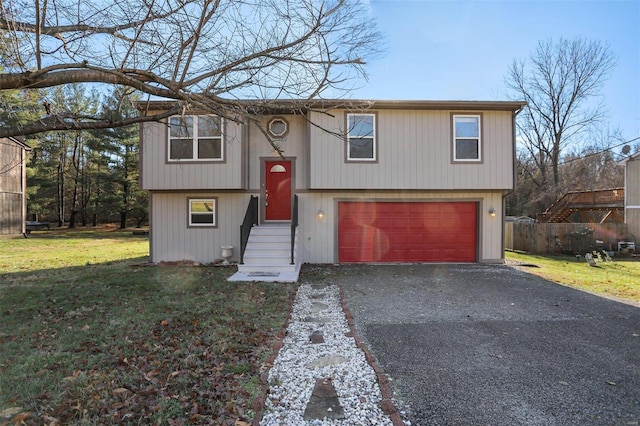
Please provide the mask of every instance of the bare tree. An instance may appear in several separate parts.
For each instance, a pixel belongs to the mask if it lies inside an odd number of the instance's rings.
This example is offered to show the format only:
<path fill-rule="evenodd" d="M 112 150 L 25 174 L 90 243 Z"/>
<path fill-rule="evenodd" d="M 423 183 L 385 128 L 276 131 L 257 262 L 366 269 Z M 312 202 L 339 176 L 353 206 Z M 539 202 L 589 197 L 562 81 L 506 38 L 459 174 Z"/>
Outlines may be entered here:
<path fill-rule="evenodd" d="M 599 42 L 578 38 L 572 40 L 561 39 L 555 43 L 550 40 L 540 42 L 528 60 L 514 60 L 509 69 L 505 82 L 516 98 L 526 100 L 528 104 L 518 118 L 517 125 L 518 139 L 527 155 L 527 167 L 522 169 L 535 186 L 546 191 L 553 197 L 557 197 L 561 181 L 559 169 L 562 151 L 573 144 L 581 142 L 581 137 L 606 116 L 600 100 L 600 90 L 615 65 L 615 59 L 611 51 Z"/>
<path fill-rule="evenodd" d="M 157 120 L 189 110 L 198 109 L 234 120 L 249 120 L 261 107 L 269 108 L 269 99 L 312 99 L 329 92 L 334 97 L 349 90 L 355 78 L 365 76 L 363 67 L 365 58 L 378 52 L 380 37 L 363 3 L 357 0 L 82 0 L 3 0 L 0 4 L 0 31 L 7 51 L 4 74 L 0 74 L 0 90 L 19 89 L 43 89 L 75 83 L 88 83 L 113 86 L 125 86 L 145 95 L 174 101 L 173 108 L 157 114 L 114 121 L 97 116 L 47 111 L 38 120 L 0 128 L 0 136 L 25 135 L 54 130 L 79 130 L 117 127 L 141 121 Z M 239 99 L 264 100 L 249 104 Z"/>

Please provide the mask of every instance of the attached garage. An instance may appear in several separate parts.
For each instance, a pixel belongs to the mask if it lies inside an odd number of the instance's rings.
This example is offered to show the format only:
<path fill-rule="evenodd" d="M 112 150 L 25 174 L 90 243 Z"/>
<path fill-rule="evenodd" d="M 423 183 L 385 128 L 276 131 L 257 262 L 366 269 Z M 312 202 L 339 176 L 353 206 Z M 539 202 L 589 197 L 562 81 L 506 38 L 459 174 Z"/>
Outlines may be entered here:
<path fill-rule="evenodd" d="M 338 206 L 338 261 L 344 263 L 387 262 L 391 263 L 418 262 L 478 262 L 478 202 L 370 201 L 339 201 Z"/>

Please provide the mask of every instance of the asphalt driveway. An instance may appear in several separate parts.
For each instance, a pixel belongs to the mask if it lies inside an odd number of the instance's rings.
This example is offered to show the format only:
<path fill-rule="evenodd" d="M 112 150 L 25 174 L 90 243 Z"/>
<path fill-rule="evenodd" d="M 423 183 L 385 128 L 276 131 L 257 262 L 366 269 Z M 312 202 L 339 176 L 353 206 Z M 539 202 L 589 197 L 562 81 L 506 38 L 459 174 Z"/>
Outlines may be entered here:
<path fill-rule="evenodd" d="M 343 285 L 347 305 L 353 314 L 357 330 L 389 377 L 401 410 L 406 410 L 411 425 L 640 425 L 640 308 L 619 303 L 567 288 L 503 265 L 401 265 L 395 266 L 338 266 L 325 273 L 324 279 Z"/>

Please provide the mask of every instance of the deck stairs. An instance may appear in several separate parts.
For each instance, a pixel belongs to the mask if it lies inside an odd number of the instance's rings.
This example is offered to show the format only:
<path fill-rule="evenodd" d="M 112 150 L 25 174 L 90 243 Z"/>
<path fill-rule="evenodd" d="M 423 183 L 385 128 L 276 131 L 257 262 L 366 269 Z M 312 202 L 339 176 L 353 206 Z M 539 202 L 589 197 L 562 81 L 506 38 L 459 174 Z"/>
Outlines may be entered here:
<path fill-rule="evenodd" d="M 570 218 L 575 212 L 579 213 L 583 222 L 593 222 L 616 221 L 616 217 L 621 222 L 623 217 L 618 212 L 624 210 L 624 188 L 612 188 L 612 189 L 588 191 L 574 191 L 568 192 L 553 204 L 543 213 L 537 215 L 537 222 L 556 223 L 571 222 Z M 591 215 L 594 212 L 602 212 L 603 217 L 596 221 Z"/>
<path fill-rule="evenodd" d="M 233 276 L 228 281 L 249 281 L 296 282 L 302 265 L 298 255 L 298 235 L 297 228 L 294 243 L 294 264 L 291 263 L 291 226 L 288 222 L 281 224 L 265 224 L 252 227 L 244 254 L 244 263 L 238 265 L 238 272 Z"/>

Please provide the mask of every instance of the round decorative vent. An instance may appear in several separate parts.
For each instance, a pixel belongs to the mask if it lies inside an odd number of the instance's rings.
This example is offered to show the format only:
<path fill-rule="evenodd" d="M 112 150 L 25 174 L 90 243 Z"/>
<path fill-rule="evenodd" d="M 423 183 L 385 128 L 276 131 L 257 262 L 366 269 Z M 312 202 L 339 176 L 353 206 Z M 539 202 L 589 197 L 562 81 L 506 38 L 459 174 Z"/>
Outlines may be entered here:
<path fill-rule="evenodd" d="M 278 117 L 274 117 L 268 124 L 268 130 L 271 135 L 277 137 L 281 137 L 285 136 L 288 132 L 288 122 L 284 118 Z"/>

